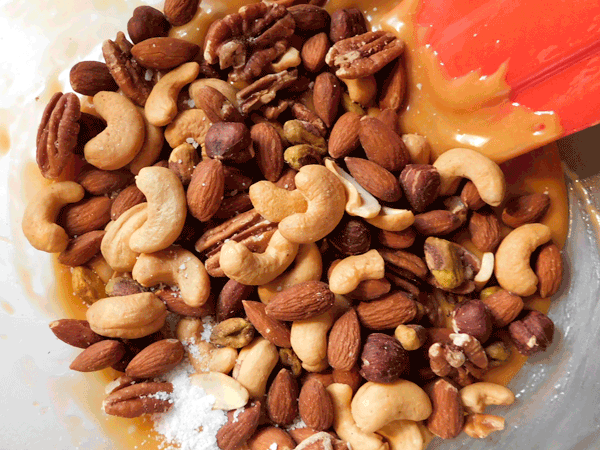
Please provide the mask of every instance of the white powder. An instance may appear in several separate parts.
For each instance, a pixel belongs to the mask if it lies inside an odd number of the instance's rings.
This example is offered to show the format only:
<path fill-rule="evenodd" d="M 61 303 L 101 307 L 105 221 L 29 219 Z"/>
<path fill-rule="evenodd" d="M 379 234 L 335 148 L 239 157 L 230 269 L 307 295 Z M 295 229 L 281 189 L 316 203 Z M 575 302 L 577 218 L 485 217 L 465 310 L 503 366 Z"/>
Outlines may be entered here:
<path fill-rule="evenodd" d="M 277 450 L 278 446 L 276 442 L 274 442 L 269 446 L 269 450 Z"/>
<path fill-rule="evenodd" d="M 181 450 L 218 450 L 216 439 L 217 432 L 227 421 L 227 416 L 225 412 L 220 410 L 212 410 L 215 400 L 214 396 L 206 394 L 203 389 L 191 383 L 189 377 L 195 371 L 189 363 L 185 361 L 166 375 L 166 379 L 173 384 L 173 392 L 168 397 L 174 402 L 171 410 L 165 413 L 153 415 L 155 430 L 164 437 L 167 448 L 177 448 Z"/>
<path fill-rule="evenodd" d="M 210 338 L 212 331 L 213 328 L 215 324 L 214 318 L 211 316 L 205 316 L 202 320 L 204 328 L 202 333 L 201 334 L 201 338 L 203 341 L 210 342 Z"/>
<path fill-rule="evenodd" d="M 297 417 L 295 421 L 289 426 L 286 428 L 288 431 L 300 428 L 306 428 L 307 426 L 303 420 L 299 417 Z"/>
<path fill-rule="evenodd" d="M 238 421 L 238 418 L 241 413 L 245 410 L 245 407 L 241 407 L 241 408 L 236 409 L 233 414 L 232 422 L 234 423 Z"/>

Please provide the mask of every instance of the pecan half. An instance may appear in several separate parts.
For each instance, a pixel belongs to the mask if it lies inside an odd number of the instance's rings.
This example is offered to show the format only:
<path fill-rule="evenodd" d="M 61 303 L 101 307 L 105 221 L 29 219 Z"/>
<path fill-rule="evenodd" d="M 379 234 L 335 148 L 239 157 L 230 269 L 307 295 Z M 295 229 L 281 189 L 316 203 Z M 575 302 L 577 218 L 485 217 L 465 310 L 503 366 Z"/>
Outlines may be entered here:
<path fill-rule="evenodd" d="M 71 93 L 63 94 L 59 92 L 52 97 L 44 111 L 38 130 L 36 144 L 37 148 L 36 157 L 37 163 L 42 174 L 45 178 L 54 179 L 59 177 L 69 161 L 76 145 L 80 127 L 78 122 L 80 118 L 80 102 L 77 96 Z"/>
<path fill-rule="evenodd" d="M 107 40 L 103 43 L 102 48 L 103 55 L 107 66 L 112 76 L 125 95 L 137 104 L 143 107 L 152 89 L 153 85 L 152 81 L 146 77 L 146 69 L 140 66 L 131 55 L 131 49 L 132 45 L 126 40 L 122 32 L 119 32 L 115 41 Z"/>
<path fill-rule="evenodd" d="M 298 70 L 286 71 L 288 70 L 273 74 L 269 74 L 259 79 L 237 93 L 237 97 L 242 113 L 246 114 L 253 110 L 269 103 L 274 100 L 278 92 L 293 83 L 298 77 Z"/>
<path fill-rule="evenodd" d="M 129 418 L 137 417 L 141 415 L 168 411 L 172 407 L 173 403 L 168 394 L 173 391 L 173 387 L 171 383 L 165 382 L 143 382 L 116 390 L 105 398 L 103 402 L 103 408 L 106 413 L 112 415 Z"/>
<path fill-rule="evenodd" d="M 326 57 L 326 63 L 330 66 L 336 69 L 335 73 L 339 78 L 346 79 L 351 79 L 362 78 L 374 74 L 380 70 L 403 53 L 405 47 L 404 42 L 399 39 L 391 33 L 383 31 L 375 31 L 366 33 L 336 42 L 329 51 Z"/>

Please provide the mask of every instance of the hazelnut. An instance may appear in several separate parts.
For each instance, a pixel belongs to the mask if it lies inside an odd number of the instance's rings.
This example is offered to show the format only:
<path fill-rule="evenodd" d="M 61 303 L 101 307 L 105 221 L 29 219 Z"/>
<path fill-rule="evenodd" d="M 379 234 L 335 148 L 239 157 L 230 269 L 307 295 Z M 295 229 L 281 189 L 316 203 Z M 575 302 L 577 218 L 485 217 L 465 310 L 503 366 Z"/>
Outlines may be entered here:
<path fill-rule="evenodd" d="M 485 343 L 489 339 L 492 329 L 492 323 L 491 316 L 486 305 L 481 300 L 472 300 L 460 305 L 454 310 L 452 323 L 455 333 L 466 333 L 478 339 L 481 343 Z"/>
<path fill-rule="evenodd" d="M 373 333 L 368 336 L 363 348 L 361 356 L 362 364 L 360 374 L 369 381 L 380 383 L 391 383 L 399 379 L 403 373 L 407 372 L 409 361 L 408 354 L 402 347 L 398 340 L 390 336 L 380 333 Z"/>
<path fill-rule="evenodd" d="M 523 308 L 524 304 L 520 297 L 505 290 L 501 289 L 482 299 L 492 316 L 494 323 L 499 327 L 504 327 L 510 323 L 519 315 Z"/>
<path fill-rule="evenodd" d="M 421 164 L 408 164 L 402 171 L 400 175 L 400 182 L 403 190 L 413 210 L 417 212 L 422 212 L 437 199 L 439 194 L 440 182 L 440 176 L 437 170 L 433 165 Z"/>
<path fill-rule="evenodd" d="M 552 320 L 542 313 L 538 311 L 533 310 L 526 313 L 523 319 L 512 322 L 508 328 L 510 336 L 515 346 L 520 353 L 526 356 L 531 356 L 546 350 L 552 342 L 554 327 Z"/>
<path fill-rule="evenodd" d="M 336 228 L 328 238 L 330 243 L 342 254 L 348 256 L 360 254 L 367 252 L 371 245 L 371 235 L 369 229 L 361 219 L 352 219 L 342 221 Z"/>
<path fill-rule="evenodd" d="M 205 137 L 205 149 L 208 156 L 213 159 L 230 161 L 236 163 L 242 163 L 248 161 L 253 155 L 251 148 L 250 132 L 246 125 L 236 122 L 218 122 L 211 125 Z"/>
<path fill-rule="evenodd" d="M 131 278 L 127 277 L 116 277 L 110 279 L 107 283 L 105 287 L 105 292 L 108 297 L 114 297 L 123 296 L 145 292 L 148 291 L 136 281 Z"/>

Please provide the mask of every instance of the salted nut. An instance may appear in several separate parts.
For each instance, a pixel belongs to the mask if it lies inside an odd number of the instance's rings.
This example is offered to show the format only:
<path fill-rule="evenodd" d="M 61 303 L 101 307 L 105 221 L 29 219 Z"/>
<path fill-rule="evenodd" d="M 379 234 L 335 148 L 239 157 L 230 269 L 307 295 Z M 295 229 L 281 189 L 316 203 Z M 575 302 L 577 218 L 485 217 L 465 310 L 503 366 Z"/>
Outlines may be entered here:
<path fill-rule="evenodd" d="M 251 343 L 243 348 L 240 352 L 233 371 L 233 377 L 247 389 L 251 398 L 261 398 L 265 393 L 268 380 L 271 373 L 279 359 L 279 354 L 275 345 L 262 337 L 258 337 Z"/>
<path fill-rule="evenodd" d="M 484 382 L 478 382 L 462 388 L 460 392 L 461 399 L 465 408 L 468 413 L 483 413 L 486 407 L 492 405 L 511 405 L 515 400 L 515 395 L 506 387 L 494 383 Z"/>
<path fill-rule="evenodd" d="M 226 374 L 215 372 L 210 372 L 206 373 L 194 374 L 189 378 L 193 384 L 201 388 L 206 394 L 215 397 L 215 402 L 212 409 L 228 411 L 236 409 L 245 406 L 249 399 L 249 394 L 247 389 L 236 380 Z"/>
<path fill-rule="evenodd" d="M 461 176 L 470 179 L 476 187 L 483 201 L 492 206 L 499 206 L 504 199 L 506 187 L 504 175 L 500 167 L 490 159 L 478 152 L 470 149 L 462 148 L 454 148 L 440 155 L 433 165 L 439 172 L 441 178 L 440 195 L 450 195 L 454 193 L 458 187 Z"/>
<path fill-rule="evenodd" d="M 334 267 L 329 278 L 330 290 L 336 294 L 345 295 L 355 290 L 361 281 L 372 279 L 380 279 L 384 277 L 385 273 L 385 262 L 377 250 L 370 250 L 366 254 L 347 257 Z"/>
<path fill-rule="evenodd" d="M 442 289 L 449 290 L 455 289 L 463 283 L 465 279 L 465 272 L 462 261 L 455 244 L 446 240 L 433 237 L 426 238 L 424 249 L 426 262 L 429 269 L 439 285 Z"/>
<path fill-rule="evenodd" d="M 226 347 L 230 347 L 238 349 L 247 346 L 252 340 L 254 336 L 254 328 L 250 322 L 242 318 L 235 317 L 223 321 L 214 326 L 210 338 L 211 343 Z"/>
<path fill-rule="evenodd" d="M 106 233 L 103 238 L 101 244 L 101 252 L 106 261 L 114 271 L 123 272 L 130 272 L 134 266 L 139 253 L 132 251 L 129 245 L 129 241 L 132 234 L 144 224 L 147 219 L 147 203 L 144 202 L 129 209 L 119 216 L 116 221 L 111 221 L 106 227 Z"/>
<path fill-rule="evenodd" d="M 507 235 L 501 243 L 496 253 L 495 268 L 495 274 L 499 283 L 504 289 L 520 296 L 525 297 L 534 294 L 537 288 L 538 278 L 530 266 L 530 260 L 532 252 L 538 247 L 551 240 L 551 231 L 548 226 L 541 224 L 526 224 L 514 230 Z"/>
<path fill-rule="evenodd" d="M 385 206 L 382 206 L 380 213 L 376 216 L 365 220 L 370 224 L 382 230 L 395 232 L 402 231 L 413 225 L 415 218 L 414 214 L 412 211 L 404 209 L 396 209 Z"/>
<path fill-rule="evenodd" d="M 139 152 L 132 161 L 128 165 L 130 171 L 136 176 L 142 168 L 147 167 L 155 163 L 159 156 L 164 144 L 164 136 L 163 129 L 150 123 L 147 119 L 144 110 L 138 106 L 138 109 L 143 116 L 145 127 L 145 139 Z"/>
<path fill-rule="evenodd" d="M 285 218 L 293 214 L 302 213 L 307 212 L 308 204 L 303 194 L 297 190 L 290 191 L 279 187 L 270 181 L 263 180 L 251 185 L 249 191 L 250 198 L 255 209 L 266 219 L 276 223 L 280 222 Z"/>

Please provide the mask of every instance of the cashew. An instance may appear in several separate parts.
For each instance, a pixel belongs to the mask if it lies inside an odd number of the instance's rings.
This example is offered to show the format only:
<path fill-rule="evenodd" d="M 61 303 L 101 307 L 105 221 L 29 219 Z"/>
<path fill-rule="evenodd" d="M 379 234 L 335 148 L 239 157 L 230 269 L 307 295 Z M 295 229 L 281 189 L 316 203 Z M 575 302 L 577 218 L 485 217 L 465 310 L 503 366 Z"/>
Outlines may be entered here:
<path fill-rule="evenodd" d="M 317 368 L 326 360 L 327 350 L 327 333 L 332 326 L 335 320 L 335 310 L 333 308 L 328 311 L 318 316 L 309 319 L 293 321 L 290 336 L 291 347 L 302 362 L 304 367 Z"/>
<path fill-rule="evenodd" d="M 312 372 L 319 373 L 324 371 L 330 367 L 327 358 L 325 358 L 318 363 L 313 365 L 305 363 L 302 363 L 302 367 L 308 372 Z"/>
<path fill-rule="evenodd" d="M 432 411 L 431 401 L 425 391 L 415 384 L 409 381 L 401 379 L 393 383 L 384 384 L 368 382 L 359 388 L 352 401 L 352 415 L 357 425 L 365 432 L 373 432 L 396 420 L 408 420 L 419 421 L 427 419 Z"/>
<path fill-rule="evenodd" d="M 221 268 L 228 277 L 246 285 L 262 285 L 271 281 L 284 272 L 293 261 L 298 251 L 298 244 L 290 242 L 277 230 L 270 239 L 269 244 L 264 253 L 253 253 L 243 244 L 233 241 L 228 241 L 222 246 L 219 261 Z"/>
<path fill-rule="evenodd" d="M 136 339 L 149 335 L 161 329 L 164 324 L 167 314 L 167 308 L 158 297 L 150 292 L 146 292 L 125 296 L 103 298 L 92 304 L 86 312 L 86 318 L 92 330 L 100 335 L 113 338 Z"/>
<path fill-rule="evenodd" d="M 203 389 L 207 395 L 211 395 L 215 398 L 215 402 L 212 408 L 214 410 L 225 410 L 225 411 L 237 409 L 245 406 L 249 398 L 249 392 L 239 382 L 227 375 L 217 372 L 210 372 L 208 373 L 194 374 L 190 376 L 191 383 Z"/>
<path fill-rule="evenodd" d="M 300 246 L 293 265 L 285 272 L 270 282 L 258 287 L 258 294 L 260 299 L 263 303 L 268 304 L 271 298 L 278 293 L 296 284 L 307 281 L 317 281 L 321 279 L 322 271 L 322 259 L 320 251 L 316 244 L 312 243 L 310 244 L 304 244 Z"/>
<path fill-rule="evenodd" d="M 352 101 L 361 105 L 364 107 L 370 105 L 373 101 L 377 93 L 377 83 L 374 76 L 372 75 L 366 77 L 355 79 L 341 79 L 347 85 L 349 97 Z"/>
<path fill-rule="evenodd" d="M 417 134 L 402 134 L 402 139 L 410 155 L 410 159 L 413 164 L 429 164 L 431 152 L 431 148 L 426 138 Z"/>
<path fill-rule="evenodd" d="M 159 80 L 153 88 L 146 102 L 145 107 L 146 117 L 151 124 L 157 126 L 164 126 L 170 123 L 176 116 L 178 111 L 177 104 L 177 100 L 179 93 L 184 86 L 195 80 L 199 72 L 199 65 L 195 62 L 188 62 L 170 71 Z"/>
<path fill-rule="evenodd" d="M 500 244 L 496 253 L 495 270 L 495 275 L 501 287 L 518 295 L 524 297 L 534 294 L 537 288 L 538 278 L 530 266 L 530 258 L 533 251 L 539 246 L 547 242 L 551 239 L 551 231 L 548 226 L 536 223 L 523 225 L 509 233 Z"/>
<path fill-rule="evenodd" d="M 291 242 L 300 243 L 310 243 L 318 241 L 333 231 L 344 215 L 344 209 L 346 201 L 344 187 L 334 174 L 324 167 L 317 165 L 308 165 L 301 168 L 295 178 L 296 188 L 304 195 L 308 202 L 308 207 L 305 213 L 297 213 L 287 217 L 280 222 L 278 227 L 281 234 Z"/>
<path fill-rule="evenodd" d="M 107 123 L 106 129 L 86 143 L 84 147 L 85 159 L 91 164 L 100 169 L 107 170 L 113 170 L 121 168 L 130 163 L 141 150 L 145 137 L 145 130 L 144 119 L 133 103 L 126 97 L 115 92 L 107 92 L 103 91 L 96 94 L 93 99 L 95 110 Z"/>
<path fill-rule="evenodd" d="M 396 209 L 383 206 L 378 216 L 366 220 L 369 224 L 386 231 L 403 231 L 414 223 L 414 215 L 412 211 L 403 209 Z"/>
<path fill-rule="evenodd" d="M 335 174 L 342 183 L 344 187 L 346 195 L 346 200 L 345 209 L 348 214 L 369 219 L 374 218 L 380 213 L 381 206 L 375 197 L 367 191 L 351 176 L 337 165 L 333 159 L 325 159 L 325 165 L 331 172 Z"/>
<path fill-rule="evenodd" d="M 69 237 L 63 228 L 55 223 L 56 219 L 61 208 L 67 204 L 79 202 L 84 196 L 84 189 L 79 184 L 69 181 L 64 181 L 45 186 L 32 199 L 25 210 L 22 222 L 22 231 L 29 242 L 35 249 L 51 253 L 58 253 L 65 250 L 69 242 Z"/>
<path fill-rule="evenodd" d="M 389 450 L 389 445 L 378 435 L 371 432 L 365 432 L 358 427 L 353 418 L 351 412 L 351 407 L 352 389 L 349 385 L 338 383 L 333 383 L 326 388 L 330 395 L 332 400 L 334 411 L 334 420 L 333 427 L 338 436 L 343 440 L 349 443 L 353 450 Z"/>
<path fill-rule="evenodd" d="M 187 205 L 186 196 L 180 180 L 174 172 L 167 168 L 153 166 L 143 168 L 136 177 L 136 184 L 146 197 L 147 201 L 147 219 L 143 225 L 130 236 L 129 245 L 132 250 L 139 253 L 152 253 L 169 247 L 180 235 L 184 225 L 187 212 Z"/>
<path fill-rule="evenodd" d="M 208 300 L 210 293 L 210 280 L 207 272 L 202 262 L 192 253 L 182 248 L 176 247 L 171 247 L 167 249 L 149 254 L 141 254 L 134 266 L 132 272 L 133 278 L 143 286 L 148 287 L 161 283 L 175 285 L 179 288 L 183 301 L 188 305 L 194 307 L 202 306 Z"/>
<path fill-rule="evenodd" d="M 212 123 L 208 118 L 205 112 L 200 109 L 191 109 L 180 112 L 170 124 L 166 128 L 164 135 L 170 147 L 174 148 L 186 142 L 199 145 L 203 145 L 205 141 L 205 137 Z"/>
<path fill-rule="evenodd" d="M 102 255 L 103 254 L 99 254 L 91 259 L 86 265 L 90 267 L 100 278 L 105 285 L 113 276 L 115 272 L 113 270 Z"/>
<path fill-rule="evenodd" d="M 427 428 L 414 421 L 406 420 L 400 420 L 389 423 L 376 432 L 386 438 L 390 446 L 390 450 L 425 450 L 431 438 L 430 433 L 426 435 Z"/>
<path fill-rule="evenodd" d="M 507 388 L 498 384 L 487 382 L 477 382 L 462 388 L 460 394 L 463 405 L 467 413 L 483 413 L 488 405 L 510 405 L 514 403 L 515 399 L 515 395 Z"/>
<path fill-rule="evenodd" d="M 344 259 L 337 264 L 333 269 L 329 278 L 329 283 L 331 291 L 337 294 L 343 295 L 352 292 L 359 285 L 361 281 L 373 279 L 382 279 L 385 275 L 385 262 L 377 250 L 371 250 L 361 255 L 351 256 Z"/>
<path fill-rule="evenodd" d="M 458 187 L 461 177 L 465 177 L 471 180 L 475 185 L 483 201 L 492 206 L 499 206 L 502 202 L 504 198 L 506 187 L 504 175 L 500 167 L 492 160 L 480 153 L 474 150 L 463 148 L 455 148 L 447 151 L 438 157 L 434 164 L 440 175 L 441 179 L 440 195 L 450 195 L 454 193 Z"/>
<path fill-rule="evenodd" d="M 487 283 L 491 278 L 493 274 L 494 270 L 494 261 L 495 263 L 494 253 L 487 252 L 482 255 L 481 262 L 481 268 L 475 276 L 473 280 L 475 284 L 477 290 L 481 290 Z"/>
<path fill-rule="evenodd" d="M 130 249 L 129 242 L 131 236 L 147 219 L 147 203 L 144 202 L 133 207 L 121 214 L 117 220 L 109 222 L 106 227 L 106 233 L 103 238 L 101 244 L 101 252 L 106 261 L 114 271 L 121 272 L 131 272 L 135 264 L 138 254 Z"/>
<path fill-rule="evenodd" d="M 230 373 L 233 369 L 235 365 L 238 355 L 238 351 L 236 349 L 229 347 L 224 347 L 220 348 L 216 348 L 211 352 L 211 356 L 209 364 L 209 369 L 211 372 Z"/>
<path fill-rule="evenodd" d="M 274 74 L 291 68 L 299 66 L 301 62 L 300 53 L 296 48 L 290 47 L 278 60 L 271 63 L 271 70 Z"/>
<path fill-rule="evenodd" d="M 463 430 L 469 437 L 480 439 L 485 438 L 495 431 L 499 431 L 505 429 L 505 419 L 499 416 L 484 414 L 476 414 L 472 415 L 468 415 L 465 420 L 465 424 Z"/>
<path fill-rule="evenodd" d="M 152 165 L 158 158 L 163 147 L 164 141 L 164 134 L 162 128 L 150 124 L 146 118 L 144 110 L 142 108 L 138 108 L 144 120 L 145 130 L 145 137 L 141 149 L 134 159 L 129 164 L 129 170 L 136 176 L 142 168 Z"/>
<path fill-rule="evenodd" d="M 250 198 L 255 209 L 266 219 L 276 223 L 280 222 L 285 218 L 293 214 L 306 212 L 308 204 L 303 194 L 297 190 L 290 191 L 279 187 L 275 184 L 265 180 L 263 180 L 251 185 L 249 189 Z"/>
<path fill-rule="evenodd" d="M 215 89 L 225 96 L 235 107 L 239 109 L 239 103 L 237 99 L 237 94 L 238 90 L 229 83 L 223 80 L 216 78 L 205 78 L 194 81 L 190 86 L 189 89 L 190 98 L 197 104 L 201 103 L 197 101 L 197 95 L 201 87 L 205 86 L 209 86 Z"/>
<path fill-rule="evenodd" d="M 263 338 L 259 337 L 240 351 L 233 372 L 233 377 L 248 390 L 251 398 L 260 398 L 265 394 L 267 382 L 272 371 L 279 359 L 279 354 L 277 349 L 274 344 Z"/>

